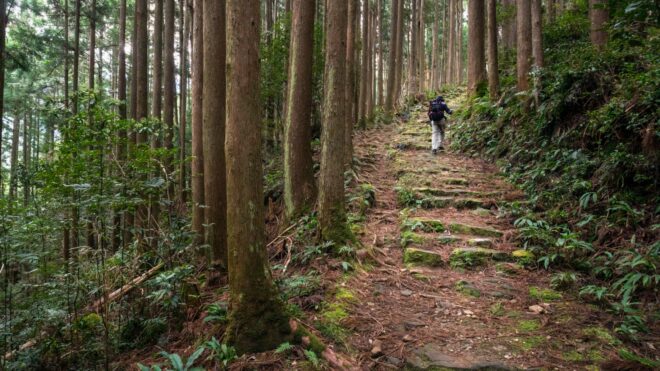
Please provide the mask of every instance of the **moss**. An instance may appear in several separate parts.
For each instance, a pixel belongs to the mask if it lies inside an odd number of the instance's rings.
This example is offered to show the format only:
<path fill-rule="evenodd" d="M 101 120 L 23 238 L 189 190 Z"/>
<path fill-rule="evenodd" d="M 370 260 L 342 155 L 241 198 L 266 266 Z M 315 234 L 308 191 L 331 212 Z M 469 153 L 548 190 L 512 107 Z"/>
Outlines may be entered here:
<path fill-rule="evenodd" d="M 520 344 L 521 349 L 528 351 L 533 349 L 544 343 L 545 340 L 543 336 L 532 336 L 522 339 L 522 340 Z"/>
<path fill-rule="evenodd" d="M 497 317 L 504 315 L 505 312 L 503 304 L 501 302 L 497 302 L 493 304 L 492 304 L 489 309 L 490 313 L 494 316 L 499 316 Z"/>
<path fill-rule="evenodd" d="M 335 298 L 340 301 L 352 302 L 356 302 L 357 298 L 355 297 L 354 293 L 347 289 L 342 287 L 340 287 L 335 294 Z"/>
<path fill-rule="evenodd" d="M 489 248 L 493 247 L 494 244 L 493 241 L 487 238 L 472 238 L 474 239 L 470 239 L 467 241 L 469 245 L 480 247 Z"/>
<path fill-rule="evenodd" d="M 448 245 L 460 242 L 461 240 L 461 238 L 454 236 L 441 236 L 437 238 L 437 242 L 442 245 Z"/>
<path fill-rule="evenodd" d="M 446 178 L 442 180 L 445 184 L 452 185 L 458 185 L 467 186 L 469 185 L 469 181 L 467 179 L 455 178 Z"/>
<path fill-rule="evenodd" d="M 294 343 L 299 344 L 303 344 L 303 338 L 306 337 L 309 339 L 309 344 L 308 348 L 314 351 L 315 353 L 320 354 L 326 349 L 326 346 L 317 336 L 310 332 L 302 326 L 299 325 L 293 339 Z"/>
<path fill-rule="evenodd" d="M 556 301 L 562 299 L 562 294 L 558 292 L 551 289 L 546 288 L 530 287 L 529 290 L 529 296 L 534 299 L 544 301 Z"/>
<path fill-rule="evenodd" d="M 531 251 L 523 249 L 519 249 L 512 252 L 511 255 L 515 261 L 524 266 L 528 266 L 534 264 L 535 262 L 535 256 Z"/>
<path fill-rule="evenodd" d="M 330 303 L 327 307 L 322 313 L 322 317 L 328 321 L 335 323 L 338 323 L 347 318 L 348 314 L 346 310 L 345 305 L 337 302 L 338 303 Z"/>
<path fill-rule="evenodd" d="M 477 298 L 481 296 L 481 292 L 475 287 L 473 285 L 466 281 L 461 280 L 457 282 L 456 281 L 455 287 L 457 291 L 463 294 Z"/>
<path fill-rule="evenodd" d="M 526 332 L 534 331 L 539 329 L 540 328 L 540 324 L 538 320 L 522 320 L 518 322 L 518 326 L 517 327 L 519 331 Z"/>
<path fill-rule="evenodd" d="M 404 221 L 402 228 L 403 230 L 416 231 L 421 231 L 425 232 L 430 233 L 434 232 L 441 233 L 445 231 L 445 226 L 441 221 L 427 218 L 411 218 Z"/>
<path fill-rule="evenodd" d="M 475 209 L 483 207 L 484 203 L 484 202 L 478 199 L 472 198 L 463 198 L 459 199 L 454 199 L 453 206 L 458 209 Z"/>
<path fill-rule="evenodd" d="M 520 271 L 521 267 L 516 264 L 510 263 L 500 263 L 496 264 L 495 268 L 497 272 L 502 273 L 509 275 L 516 275 L 520 273 Z"/>
<path fill-rule="evenodd" d="M 414 248 L 409 247 L 405 249 L 403 259 L 405 264 L 417 265 L 421 265 L 433 267 L 439 266 L 443 264 L 442 258 L 440 254 L 430 251 Z"/>
<path fill-rule="evenodd" d="M 576 362 L 580 362 L 585 360 L 585 357 L 580 353 L 575 350 L 574 350 L 567 352 L 563 353 L 562 358 L 567 361 Z"/>
<path fill-rule="evenodd" d="M 483 237 L 493 237 L 498 238 L 503 236 L 503 233 L 494 229 L 482 227 L 473 226 L 459 223 L 451 224 L 449 228 L 451 232 L 456 233 L 465 234 Z"/>
<path fill-rule="evenodd" d="M 615 337 L 606 329 L 602 327 L 596 326 L 588 327 L 582 330 L 582 333 L 587 337 L 592 338 L 597 340 L 601 343 L 606 345 L 615 346 L 621 344 L 621 341 Z"/>
<path fill-rule="evenodd" d="M 466 268 L 484 265 L 489 258 L 497 260 L 503 259 L 506 255 L 505 253 L 495 250 L 476 247 L 470 248 L 460 248 L 454 249 L 450 257 L 450 265 L 455 268 Z"/>
<path fill-rule="evenodd" d="M 424 241 L 424 237 L 420 235 L 413 232 L 408 231 L 404 231 L 406 232 L 401 233 L 401 247 L 404 248 L 412 244 L 422 244 Z"/>

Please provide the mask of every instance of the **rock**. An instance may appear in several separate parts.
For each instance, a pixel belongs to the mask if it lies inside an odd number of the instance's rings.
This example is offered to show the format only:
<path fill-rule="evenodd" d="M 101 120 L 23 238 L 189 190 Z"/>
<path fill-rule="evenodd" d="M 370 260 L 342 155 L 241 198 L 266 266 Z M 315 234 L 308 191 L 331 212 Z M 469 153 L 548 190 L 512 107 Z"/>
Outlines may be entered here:
<path fill-rule="evenodd" d="M 469 185 L 469 181 L 467 179 L 457 178 L 446 178 L 442 180 L 445 184 L 452 185 L 458 185 L 467 186 Z"/>
<path fill-rule="evenodd" d="M 488 238 L 472 238 L 474 239 L 470 239 L 467 241 L 469 245 L 480 247 L 491 248 L 495 245 L 494 244 L 492 240 Z"/>
<path fill-rule="evenodd" d="M 404 322 L 404 328 L 407 330 L 411 330 L 418 327 L 424 327 L 426 324 L 422 322 L 411 320 Z"/>
<path fill-rule="evenodd" d="M 487 209 L 483 208 L 477 208 L 471 211 L 471 213 L 475 215 L 483 217 L 487 217 L 491 215 L 491 211 Z"/>
<path fill-rule="evenodd" d="M 512 263 L 502 262 L 504 263 L 498 263 L 495 267 L 497 272 L 502 273 L 509 275 L 517 275 L 523 272 L 521 268 L 518 264 Z"/>
<path fill-rule="evenodd" d="M 454 233 L 466 234 L 475 236 L 484 237 L 493 237 L 498 238 L 503 236 L 503 232 L 491 228 L 474 226 L 458 223 L 454 223 L 449 226 L 449 230 Z"/>
<path fill-rule="evenodd" d="M 466 281 L 462 280 L 459 281 L 455 283 L 455 289 L 459 292 L 469 296 L 476 297 L 480 297 L 482 292 L 470 283 Z"/>
<path fill-rule="evenodd" d="M 375 358 L 375 357 L 379 357 L 383 355 L 382 346 L 382 342 L 379 340 L 374 340 L 371 351 L 371 356 Z"/>
<path fill-rule="evenodd" d="M 430 233 L 433 232 L 441 233 L 445 231 L 445 226 L 442 221 L 428 218 L 410 218 L 404 223 L 404 227 L 412 231 L 421 231 Z"/>
<path fill-rule="evenodd" d="M 454 249 L 450 257 L 450 265 L 455 268 L 466 268 L 483 265 L 486 263 L 487 259 L 502 260 L 506 258 L 508 254 L 504 252 L 496 250 L 477 247 L 468 247 L 464 248 L 458 248 Z"/>
<path fill-rule="evenodd" d="M 412 354 L 406 361 L 407 369 L 414 370 L 489 370 L 497 371 L 507 370 L 513 370 L 513 369 L 501 364 L 496 363 L 480 359 L 470 354 L 452 354 L 446 353 L 440 345 L 434 344 L 427 344 L 415 350 Z"/>
<path fill-rule="evenodd" d="M 403 341 L 406 342 L 410 342 L 414 340 L 412 336 L 408 334 L 407 334 L 403 337 Z"/>
<path fill-rule="evenodd" d="M 404 263 L 412 265 L 420 265 L 434 267 L 441 266 L 443 263 L 441 254 L 435 252 L 411 247 L 409 247 L 404 250 L 404 255 L 403 257 Z"/>
<path fill-rule="evenodd" d="M 437 238 L 437 242 L 442 245 L 448 245 L 457 243 L 461 241 L 462 241 L 462 239 L 456 236 L 446 235 L 444 235 Z"/>
<path fill-rule="evenodd" d="M 543 306 L 537 305 L 533 305 L 528 308 L 531 312 L 532 312 L 536 314 L 541 314 L 545 312 L 545 308 Z"/>
<path fill-rule="evenodd" d="M 400 291 L 401 295 L 408 297 L 412 295 L 413 293 L 414 292 L 408 289 L 404 289 Z"/>

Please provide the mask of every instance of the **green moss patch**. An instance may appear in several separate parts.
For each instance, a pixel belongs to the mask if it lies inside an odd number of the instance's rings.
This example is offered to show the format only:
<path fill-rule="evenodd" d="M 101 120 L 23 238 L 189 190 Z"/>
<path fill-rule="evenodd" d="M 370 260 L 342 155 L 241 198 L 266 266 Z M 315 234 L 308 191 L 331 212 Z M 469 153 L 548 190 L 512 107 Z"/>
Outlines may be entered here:
<path fill-rule="evenodd" d="M 522 320 L 518 322 L 518 326 L 517 327 L 519 331 L 524 332 L 529 332 L 537 330 L 540 328 L 540 322 L 537 320 L 534 319 L 530 320 Z"/>
<path fill-rule="evenodd" d="M 405 249 L 403 257 L 404 263 L 412 265 L 419 265 L 433 267 L 441 266 L 443 263 L 442 256 L 436 252 L 424 250 L 416 248 L 409 247 Z"/>
<path fill-rule="evenodd" d="M 454 249 L 450 257 L 450 265 L 455 268 L 466 268 L 484 265 L 488 259 L 501 260 L 506 258 L 506 253 L 496 250 L 477 247 L 468 247 L 464 248 L 458 248 Z"/>
<path fill-rule="evenodd" d="M 528 351 L 538 347 L 542 344 L 544 343 L 545 339 L 543 336 L 531 336 L 529 337 L 523 338 L 520 343 L 520 348 L 523 350 Z"/>
<path fill-rule="evenodd" d="M 425 240 L 423 236 L 413 232 L 407 231 L 405 231 L 401 233 L 401 237 L 400 242 L 402 248 L 404 248 L 410 245 L 415 244 L 423 244 Z"/>
<path fill-rule="evenodd" d="M 605 345 L 614 346 L 621 344 L 621 341 L 615 337 L 605 328 L 597 326 L 589 327 L 582 330 L 583 335 L 589 338 L 592 338 Z"/>
<path fill-rule="evenodd" d="M 535 263 L 535 256 L 531 251 L 522 249 L 512 251 L 511 255 L 515 261 L 524 266 L 526 266 L 531 265 Z"/>
<path fill-rule="evenodd" d="M 494 242 L 490 239 L 486 238 L 472 238 L 467 241 L 469 245 L 474 246 L 487 248 L 491 248 L 494 246 Z"/>
<path fill-rule="evenodd" d="M 428 218 L 410 218 L 405 220 L 402 226 L 402 230 L 415 231 L 420 231 L 430 233 L 436 232 L 437 233 L 441 233 L 445 231 L 445 226 L 442 221 Z"/>
<path fill-rule="evenodd" d="M 558 292 L 548 288 L 530 287 L 529 290 L 529 296 L 534 299 L 542 301 L 554 301 L 561 300 L 563 296 Z"/>

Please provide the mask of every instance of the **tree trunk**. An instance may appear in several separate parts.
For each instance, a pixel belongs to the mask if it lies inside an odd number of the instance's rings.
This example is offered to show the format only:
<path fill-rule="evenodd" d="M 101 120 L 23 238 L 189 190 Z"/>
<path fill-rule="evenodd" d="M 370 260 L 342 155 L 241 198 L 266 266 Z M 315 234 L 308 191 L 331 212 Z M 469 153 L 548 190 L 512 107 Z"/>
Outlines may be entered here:
<path fill-rule="evenodd" d="M 29 171 L 30 166 L 30 149 L 31 151 L 30 142 L 31 141 L 30 134 L 30 116 L 27 112 L 23 121 L 23 167 L 25 171 Z M 30 193 L 30 189 L 27 181 L 23 183 L 23 206 L 27 207 L 29 201 Z"/>
<path fill-rule="evenodd" d="M 515 3 L 516 0 L 502 0 L 503 9 L 507 17 L 503 22 L 502 31 L 502 35 L 503 43 L 504 47 L 511 50 L 516 48 L 517 27 L 516 14 L 517 11 Z"/>
<path fill-rule="evenodd" d="M 367 93 L 366 98 L 366 114 L 365 112 L 366 119 L 363 123 L 363 128 L 366 128 L 366 122 L 370 120 L 373 116 L 374 100 L 375 67 L 375 13 L 374 8 L 372 5 L 369 12 L 368 33 L 368 43 L 367 45 L 368 59 Z"/>
<path fill-rule="evenodd" d="M 532 29 L 532 47 L 534 63 L 534 66 L 540 68 L 544 67 L 544 57 L 542 33 L 542 15 L 543 11 L 542 6 L 542 0 L 531 0 L 531 7 Z"/>
<path fill-rule="evenodd" d="M 299 0 L 293 0 L 293 7 L 288 78 L 287 95 L 287 104 L 285 128 L 284 165 L 284 195 L 287 217 L 292 220 L 313 207 L 315 191 L 311 142 L 312 74 L 314 38 L 313 40 L 315 5 L 315 1 Z M 347 87 L 351 82 L 349 77 Z"/>
<path fill-rule="evenodd" d="M 478 94 L 486 80 L 485 57 L 485 50 L 484 27 L 485 25 L 484 0 L 469 0 L 468 5 L 468 36 L 469 40 L 468 49 L 468 92 L 471 94 Z"/>
<path fill-rule="evenodd" d="M 456 65 L 455 67 L 456 41 L 456 0 L 449 0 L 449 28 L 448 51 L 448 66 L 447 70 L 448 76 L 447 82 L 451 83 L 455 83 L 455 73 Z"/>
<path fill-rule="evenodd" d="M 227 181 L 225 155 L 226 76 L 225 72 L 226 62 L 226 39 L 225 1 L 209 1 L 204 3 L 204 14 L 203 25 L 204 29 L 203 74 L 204 79 L 202 105 L 203 105 L 204 161 L 205 215 L 207 227 L 207 242 L 211 247 L 214 269 L 223 270 L 227 268 Z M 253 90 L 236 90 L 243 92 L 252 91 L 256 94 L 239 94 L 242 96 L 257 97 L 258 88 Z M 243 31 L 248 30 L 256 26 L 248 22 L 239 28 Z M 260 150 L 261 142 L 250 149 L 256 152 Z M 250 178 L 254 183 L 263 181 L 259 178 Z M 244 135 L 238 135 L 244 140 L 248 131 L 246 126 Z M 258 207 L 264 203 L 261 198 L 254 207 Z M 243 64 L 239 63 L 238 69 L 245 68 Z M 250 148 L 248 143 L 244 142 L 245 148 Z M 241 55 L 245 56 L 248 50 L 244 50 Z M 258 225 L 263 225 L 263 217 Z M 260 122 L 258 117 L 253 123 Z M 248 107 L 241 107 L 243 112 Z M 227 68 L 236 67 L 229 64 Z M 258 108 L 254 113 L 261 112 Z M 259 16 L 257 11 L 253 16 Z M 247 79 L 249 75 L 242 76 Z M 248 204 L 239 206 L 243 208 Z"/>
<path fill-rule="evenodd" d="M 228 327 L 226 333 L 227 341 L 234 346 L 239 354 L 259 352 L 272 349 L 291 338 L 291 330 L 288 319 L 271 278 L 265 240 L 261 145 L 261 110 L 262 104 L 257 93 L 260 89 L 259 68 L 259 0 L 228 0 L 227 5 L 227 126 L 226 157 L 232 160 L 227 163 L 227 217 L 229 253 L 229 284 L 231 304 Z M 211 5 L 211 9 L 205 9 L 205 14 L 215 13 L 215 17 L 206 17 L 204 26 L 211 23 L 210 18 L 218 19 L 224 12 L 221 5 L 215 9 L 208 1 L 205 6 Z M 218 82 L 205 73 L 206 81 Z M 346 11 L 343 15 L 345 42 Z M 211 55 L 208 47 L 205 51 L 205 59 Z M 341 166 L 341 156 L 337 162 Z"/>
<path fill-rule="evenodd" d="M 326 16 L 327 30 L 325 68 L 323 122 L 321 164 L 319 183 L 319 219 L 321 236 L 323 240 L 340 242 L 345 240 L 349 233 L 346 223 L 346 216 L 344 206 L 344 172 L 343 159 L 345 147 L 343 131 L 345 123 L 345 75 L 347 10 L 347 3 L 343 1 L 329 1 Z"/>
<path fill-rule="evenodd" d="M 497 0 L 487 0 L 488 36 L 488 82 L 491 101 L 496 101 L 499 96 L 499 77 L 498 54 L 497 38 L 498 36 L 498 29 L 496 16 L 497 4 Z"/>
<path fill-rule="evenodd" d="M 346 149 L 344 152 L 344 164 L 351 165 L 353 155 L 352 136 L 356 113 L 358 106 L 356 97 L 359 97 L 358 86 L 357 50 L 356 43 L 360 35 L 358 23 L 359 23 L 359 0 L 348 0 L 348 21 L 346 51 L 346 67 L 347 71 L 346 80 L 347 99 L 346 122 L 344 139 L 346 144 Z"/>
<path fill-rule="evenodd" d="M 517 31 L 517 87 L 518 91 L 524 91 L 529 89 L 529 77 L 532 55 L 532 38 L 530 37 L 531 31 L 531 2 L 528 0 L 517 0 L 517 11 L 516 15 Z"/>
<path fill-rule="evenodd" d="M 126 0 L 120 0 L 119 21 L 118 64 L 117 89 L 117 98 L 119 102 L 118 108 L 119 118 L 123 120 L 127 119 L 126 90 L 126 55 L 125 51 L 126 37 Z M 127 240 L 126 235 L 122 236 L 122 216 L 120 212 L 115 211 L 113 222 L 114 229 L 113 234 L 113 251 L 117 251 L 122 243 L 122 239 L 125 244 Z M 118 132 L 119 141 L 116 150 L 118 163 L 123 166 L 126 160 L 127 146 L 127 131 L 123 129 Z"/>
<path fill-rule="evenodd" d="M 2 120 L 4 116 L 4 96 L 5 74 L 5 50 L 6 28 L 6 4 L 5 0 L 0 0 L 0 159 L 2 158 L 3 150 L 2 145 L 3 129 L 4 125 Z M 2 174 L 3 163 L 0 163 L 0 198 L 4 198 L 4 186 Z"/>
<path fill-rule="evenodd" d="M 73 113 L 74 115 L 78 113 L 78 100 L 77 95 L 79 88 L 79 71 L 80 49 L 80 27 L 81 5 L 81 0 L 76 0 L 75 15 L 74 42 L 74 50 L 73 73 L 73 84 L 72 89 L 74 93 L 73 108 Z"/>
<path fill-rule="evenodd" d="M 158 123 L 158 129 L 152 137 L 151 144 L 152 148 L 161 148 L 160 135 L 162 129 L 161 122 L 162 118 L 163 88 L 163 16 L 163 4 L 164 0 L 155 0 L 154 20 L 153 29 L 153 54 L 152 77 L 152 96 L 151 115 Z"/>
<path fill-rule="evenodd" d="M 412 18 L 411 25 L 409 58 L 408 81 L 408 95 L 413 96 L 418 92 L 419 88 L 418 72 L 419 62 L 418 58 L 419 56 L 418 52 L 419 22 L 418 23 L 419 13 L 418 8 L 419 0 L 412 0 L 412 12 L 411 16 Z"/>
<path fill-rule="evenodd" d="M 457 74 L 456 79 L 459 84 L 462 84 L 464 80 L 463 55 L 463 11 L 464 13 L 463 5 L 463 1 L 461 0 L 458 3 L 457 14 L 456 12 L 457 20 L 457 46 L 456 51 L 457 53 L 456 58 Z"/>
<path fill-rule="evenodd" d="M 179 65 L 180 71 L 180 110 L 178 147 L 179 161 L 178 184 L 179 188 L 178 195 L 178 201 L 183 210 L 187 201 L 187 186 L 186 184 L 188 164 L 186 160 L 186 151 L 187 111 L 187 98 L 189 65 L 188 54 L 188 43 L 190 39 L 190 30 L 191 16 L 187 0 L 180 0 L 180 61 Z"/>
<path fill-rule="evenodd" d="M 88 71 L 88 91 L 93 92 L 95 88 L 95 60 L 96 38 L 96 0 L 92 0 L 90 5 L 89 24 L 89 48 Z M 94 231 L 95 217 L 92 213 L 88 213 L 87 232 L 87 246 L 93 249 L 97 248 L 96 239 L 96 235 Z M 94 118 L 92 112 L 93 103 L 89 103 L 88 110 L 88 128 L 93 130 L 94 126 Z"/>
<path fill-rule="evenodd" d="M 148 5 L 147 0 L 136 0 L 135 5 L 134 25 L 135 39 L 134 51 L 135 57 L 135 63 L 133 67 L 133 77 L 135 80 L 135 120 L 140 121 L 146 119 L 148 115 Z M 140 204 L 137 208 L 137 212 L 135 218 L 135 228 L 140 236 L 140 238 L 144 238 L 144 229 L 148 224 L 148 213 L 146 205 Z M 135 144 L 139 146 L 147 143 L 147 132 L 137 132 L 135 135 Z"/>
<path fill-rule="evenodd" d="M 359 103 L 359 109 L 358 120 L 362 126 L 368 115 L 367 110 L 368 79 L 370 58 L 369 57 L 369 13 L 369 0 L 363 0 L 362 19 L 362 39 L 360 47 L 362 55 L 361 68 L 361 75 Z"/>
<path fill-rule="evenodd" d="M 608 5 L 606 0 L 589 0 L 589 17 L 591 22 L 590 33 L 591 42 L 599 49 L 601 49 L 607 44 L 608 36 L 606 25 L 609 19 Z"/>
<path fill-rule="evenodd" d="M 449 58 L 449 45 L 450 25 L 449 11 L 450 7 L 449 4 L 449 0 L 443 0 L 443 27 L 442 48 L 442 84 L 446 84 L 450 82 L 449 73 L 449 67 L 450 63 Z"/>
<path fill-rule="evenodd" d="M 403 78 L 403 47 L 404 37 L 403 33 L 404 19 L 404 0 L 398 0 L 397 3 L 398 4 L 397 29 L 396 36 L 397 34 L 396 49 L 396 73 L 394 99 L 395 106 L 400 97 L 401 93 L 402 84 Z"/>
<path fill-rule="evenodd" d="M 383 60 L 384 62 L 383 54 L 384 46 L 383 27 L 384 29 L 383 13 L 382 6 L 383 8 L 382 0 L 377 0 L 377 9 L 378 31 L 378 65 L 377 88 L 378 97 L 377 102 L 378 106 L 381 107 L 384 105 L 384 94 L 383 85 L 384 65 Z"/>
<path fill-rule="evenodd" d="M 203 6 L 204 0 L 193 0 L 193 30 L 192 59 L 192 85 L 191 89 L 192 99 L 192 163 L 191 176 L 192 198 L 192 229 L 196 236 L 196 245 L 202 245 L 204 240 L 204 207 L 205 202 L 204 193 L 204 158 L 203 135 L 203 68 L 204 64 L 203 53 Z"/>
<path fill-rule="evenodd" d="M 424 19 L 424 0 L 419 0 L 418 9 L 418 40 L 417 44 L 418 46 L 418 55 L 417 59 L 419 64 L 418 69 L 418 92 L 424 93 L 426 89 L 426 62 L 425 43 L 425 39 L 426 27 Z"/>
<path fill-rule="evenodd" d="M 12 136 L 10 159 L 10 175 L 9 194 L 9 198 L 13 200 L 17 198 L 18 175 L 17 171 L 18 167 L 18 152 L 20 129 L 20 119 L 18 114 L 15 114 L 14 117 Z"/>
<path fill-rule="evenodd" d="M 387 86 L 387 92 L 386 96 L 385 107 L 388 112 L 392 112 L 394 110 L 395 102 L 395 96 L 394 96 L 396 88 L 395 83 L 396 83 L 397 53 L 397 34 L 399 13 L 398 10 L 398 3 L 403 0 L 392 0 L 391 6 L 391 10 L 390 41 L 388 65 Z"/>
<path fill-rule="evenodd" d="M 434 16 L 432 32 L 432 43 L 431 66 L 431 73 L 430 82 L 431 80 L 430 90 L 437 91 L 438 87 L 437 78 L 438 80 L 437 71 L 439 64 L 438 34 L 439 32 L 439 19 L 440 13 L 438 8 L 439 1 L 434 2 Z"/>
<path fill-rule="evenodd" d="M 167 198 L 171 201 L 175 199 L 173 174 L 174 172 L 174 162 L 173 149 L 175 106 L 175 82 L 174 59 L 175 18 L 175 7 L 174 0 L 165 0 L 164 17 L 164 40 L 163 57 L 164 61 L 163 70 L 163 123 L 165 127 L 164 140 L 164 147 L 169 151 L 164 160 L 165 170 L 170 181 L 167 189 L 168 191 Z"/>

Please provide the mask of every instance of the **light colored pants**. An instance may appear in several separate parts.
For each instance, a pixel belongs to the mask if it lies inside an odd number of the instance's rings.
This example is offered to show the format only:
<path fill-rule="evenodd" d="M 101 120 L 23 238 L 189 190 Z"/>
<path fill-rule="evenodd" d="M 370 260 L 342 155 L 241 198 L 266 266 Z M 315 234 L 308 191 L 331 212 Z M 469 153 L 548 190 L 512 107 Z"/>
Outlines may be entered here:
<path fill-rule="evenodd" d="M 442 146 L 444 135 L 446 120 L 447 119 L 443 119 L 439 121 L 432 121 L 432 149 L 435 150 L 439 149 Z"/>

